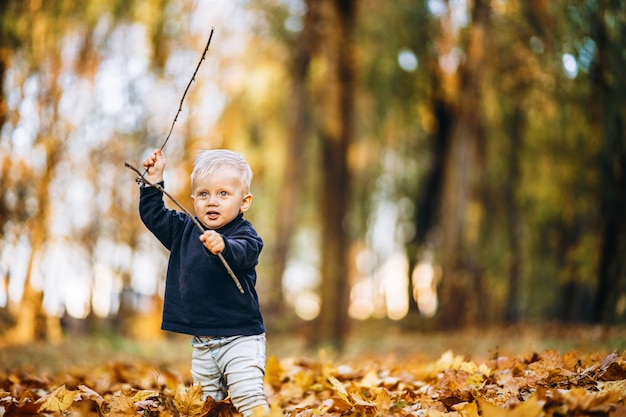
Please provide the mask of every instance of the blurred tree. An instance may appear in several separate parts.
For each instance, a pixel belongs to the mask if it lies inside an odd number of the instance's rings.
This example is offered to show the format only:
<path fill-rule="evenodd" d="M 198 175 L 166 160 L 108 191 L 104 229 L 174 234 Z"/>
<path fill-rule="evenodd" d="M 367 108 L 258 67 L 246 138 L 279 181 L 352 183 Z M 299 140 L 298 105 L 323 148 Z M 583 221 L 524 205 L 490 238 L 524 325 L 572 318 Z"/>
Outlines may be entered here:
<path fill-rule="evenodd" d="M 320 40 L 321 60 L 320 64 L 326 69 L 322 75 L 324 87 L 319 89 L 319 129 L 321 160 L 320 173 L 322 177 L 320 205 L 322 237 L 321 242 L 321 310 L 316 322 L 312 343 L 317 344 L 328 343 L 341 347 L 347 335 L 350 282 L 349 267 L 351 238 L 347 226 L 347 219 L 351 195 L 351 182 L 349 168 L 348 153 L 354 138 L 354 102 L 356 71 L 353 34 L 356 17 L 356 2 L 352 0 L 330 0 L 325 3 L 324 18 L 324 31 Z"/>
<path fill-rule="evenodd" d="M 561 8 L 547 1 L 499 4 L 493 9 L 479 1 L 473 5 L 471 21 L 458 39 L 444 31 L 437 42 L 439 62 L 431 73 L 439 76 L 433 84 L 439 93 L 427 95 L 438 123 L 430 173 L 423 180 L 416 208 L 416 243 L 421 247 L 433 247 L 445 267 L 440 289 L 442 308 L 438 313 L 444 325 L 454 327 L 467 322 L 556 318 L 568 321 L 590 320 L 590 289 L 599 283 L 596 307 L 603 306 L 614 312 L 624 293 L 622 286 L 623 275 L 602 278 L 602 272 L 594 276 L 592 267 L 613 258 L 611 249 L 599 251 L 600 227 L 599 206 L 604 207 L 611 213 L 623 204 L 618 196 L 621 146 L 620 124 L 593 115 L 610 103 L 614 111 L 605 114 L 619 114 L 624 111 L 616 93 L 624 84 L 611 68 L 592 73 L 607 77 L 594 91 L 585 76 L 588 63 L 617 62 L 624 44 L 616 34 L 613 50 L 599 48 L 601 36 L 586 28 L 588 15 L 607 16 L 605 28 L 611 33 L 619 34 L 619 5 L 598 15 L 596 2 L 586 2 Z M 604 239 L 606 247 L 619 251 L 623 236 L 621 222 L 612 220 Z M 464 139 L 466 164 L 455 163 L 448 139 L 456 136 Z M 441 69 L 446 50 L 455 49 L 462 59 L 457 71 L 447 73 Z M 604 172 L 604 197 L 596 194 L 596 179 L 587 168 L 603 160 L 607 163 L 597 172 Z M 593 125 L 607 134 L 611 157 L 599 148 L 591 129 Z M 572 50 L 578 57 L 578 78 L 570 65 L 564 72 L 563 64 Z M 487 32 L 499 35 L 485 38 L 478 49 L 472 49 L 474 35 Z M 450 28 L 451 7 L 440 14 L 444 28 Z M 464 114 L 463 109 L 470 110 L 463 126 L 454 121 Z M 444 178 L 457 178 L 456 186 L 442 182 Z M 602 295 L 608 287 L 614 296 L 611 301 Z M 605 104 L 589 107 L 590 101 L 596 99 Z M 467 170 L 452 177 L 452 173 L 462 167 Z M 619 274 L 622 266 L 607 268 Z M 449 304 L 456 306 L 454 311 L 444 311 Z M 477 230 L 480 240 L 471 241 Z M 604 260 L 593 259 L 601 253 Z M 472 137 L 480 142 L 471 145 Z"/>
<path fill-rule="evenodd" d="M 22 79 L 21 92 L 11 92 L 14 100 L 17 95 L 24 100 L 33 100 L 38 114 L 30 116 L 32 120 L 23 120 L 19 105 L 7 119 L 6 97 L 9 92 L 2 90 L 2 122 L 11 119 L 10 131 L 15 131 L 19 125 L 27 125 L 27 131 L 36 129 L 31 146 L 38 151 L 25 158 L 10 153 L 1 156 L 2 225 L 6 237 L 13 236 L 13 243 L 25 235 L 29 246 L 29 259 L 21 302 L 12 312 L 15 327 L 7 331 L 6 337 L 13 343 L 24 343 L 37 338 L 46 338 L 55 341 L 60 337 L 60 317 L 55 314 L 48 314 L 43 307 L 44 293 L 33 285 L 33 277 L 44 274 L 42 260 L 54 223 L 50 213 L 55 205 L 66 193 L 55 193 L 59 186 L 52 184 L 67 174 L 61 166 L 74 166 L 70 149 L 76 143 L 71 140 L 74 129 L 72 122 L 61 118 L 64 80 L 85 78 L 92 80 L 96 75 L 102 52 L 95 49 L 103 47 L 94 42 L 106 16 L 117 21 L 135 13 L 135 2 L 111 0 L 106 2 L 69 3 L 61 1 L 47 2 L 34 2 L 13 1 L 3 2 L 0 20 L 0 75 L 6 80 L 8 64 L 12 65 L 14 83 Z M 93 251 L 97 240 L 91 233 L 101 229 L 96 225 L 101 224 L 98 216 L 93 216 L 91 224 L 84 230 L 82 243 Z M 155 25 L 152 31 L 155 55 L 165 54 L 164 25 Z M 111 161 L 105 156 L 113 156 L 113 152 L 99 151 L 87 174 L 96 172 Z M 79 62 L 63 58 L 71 55 L 69 45 L 73 39 L 78 39 Z M 155 9 L 158 14 L 148 13 L 142 16 L 158 17 L 165 12 L 161 7 Z M 4 149 L 12 150 L 13 138 L 3 144 Z M 11 245 L 11 241 L 4 239 L 2 245 Z M 143 5 L 141 11 L 146 12 L 150 10 Z M 8 280 L 20 277 L 7 276 Z M 96 178 L 92 184 L 99 184 Z"/>
<path fill-rule="evenodd" d="M 498 28 L 500 36 L 490 39 L 492 65 L 489 69 L 489 77 L 493 77 L 494 83 L 487 83 L 487 96 L 496 102 L 494 107 L 499 109 L 498 114 L 492 110 L 487 116 L 491 125 L 492 149 L 487 160 L 497 162 L 500 156 L 504 162 L 500 164 L 488 164 L 491 180 L 485 198 L 485 212 L 495 214 L 486 217 L 482 232 L 490 252 L 484 260 L 495 265 L 502 264 L 499 272 L 491 272 L 492 276 L 503 275 L 507 277 L 504 287 L 504 296 L 499 300 L 492 296 L 489 303 L 491 308 L 482 310 L 491 314 L 493 321 L 515 322 L 523 318 L 523 265 L 522 234 L 525 218 L 521 205 L 522 163 L 528 127 L 528 114 L 533 86 L 539 82 L 541 65 L 539 61 L 543 51 L 533 51 L 531 46 L 545 43 L 544 48 L 549 50 L 551 43 L 545 38 L 550 31 L 548 24 L 550 17 L 544 3 L 540 1 L 520 3 L 520 9 L 511 8 L 493 14 L 494 29 Z M 502 126 L 501 140 L 493 132 L 498 124 Z M 498 247 L 505 247 L 507 255 L 503 263 L 498 261 L 503 252 Z M 492 281 L 486 284 L 492 288 L 497 287 Z M 500 227 L 504 233 L 497 233 Z"/>
<path fill-rule="evenodd" d="M 484 220 L 484 211 L 482 190 L 484 178 L 485 129 L 481 104 L 485 100 L 481 89 L 482 67 L 486 55 L 487 35 L 490 31 L 489 16 L 491 11 L 489 1 L 478 0 L 474 4 L 471 21 L 464 31 L 465 56 L 456 71 L 444 66 L 440 68 L 445 105 L 449 110 L 442 113 L 448 120 L 439 120 L 439 126 L 450 125 L 447 129 L 448 137 L 443 139 L 447 146 L 444 151 L 439 222 L 442 232 L 441 260 L 444 271 L 439 290 L 440 308 L 437 314 L 437 321 L 442 328 L 453 328 L 477 320 L 480 309 L 475 308 L 483 305 L 482 270 L 477 253 L 481 225 Z M 443 32 L 441 54 L 454 54 L 453 34 Z M 446 27 L 455 28 L 451 20 Z"/>
<path fill-rule="evenodd" d="M 264 194 L 276 194 L 273 207 L 277 214 L 273 224 L 276 230 L 268 244 L 271 249 L 271 292 L 264 297 L 269 325 L 281 316 L 282 295 L 276 289 L 282 287 L 283 274 L 294 245 L 293 238 L 299 231 L 320 228 L 321 311 L 315 323 L 310 342 L 314 344 L 331 344 L 339 346 L 344 342 L 348 322 L 349 292 L 350 237 L 346 221 L 350 199 L 351 184 L 348 172 L 348 151 L 352 137 L 354 65 L 351 34 L 356 13 L 351 2 L 301 2 L 303 7 L 290 11 L 271 2 L 256 5 L 269 29 L 262 27 L 259 31 L 269 30 L 272 37 L 282 48 L 252 48 L 257 53 L 244 57 L 252 60 L 255 68 L 248 71 L 248 77 L 258 79 L 265 77 L 266 65 L 277 73 L 276 62 L 280 62 L 286 69 L 287 81 L 263 78 L 267 86 L 251 85 L 241 91 L 226 109 L 225 116 L 220 124 L 230 137 L 248 136 L 250 140 L 265 144 L 259 151 L 266 154 L 271 162 L 263 169 Z M 264 117 L 265 112 L 280 108 L 281 119 Z M 253 101 L 255 89 L 267 91 L 263 101 Z M 286 23 L 290 18 L 301 19 L 301 27 L 292 27 Z M 277 174 L 276 187 L 269 188 L 270 180 Z M 314 217 L 320 226 L 310 224 L 309 217 Z M 269 170 L 277 165 L 273 161 L 280 161 L 279 170 Z M 315 178 L 307 178 L 308 171 L 315 172 Z M 320 167 L 313 167 L 312 161 L 319 161 Z M 244 118 L 235 118 L 237 113 L 246 114 Z M 270 144 L 270 136 L 279 141 Z M 307 205 L 309 197 L 316 201 Z M 271 64 L 259 64 L 269 59 Z M 315 212 L 315 217 L 306 213 Z"/>
<path fill-rule="evenodd" d="M 623 70 L 626 65 L 626 5 L 618 1 L 605 2 L 599 1 L 593 5 L 588 5 L 589 35 L 594 42 L 597 55 L 590 70 L 591 89 L 590 93 L 589 118 L 594 134 L 601 138 L 601 146 L 597 161 L 600 180 L 599 189 L 599 214 L 601 218 L 601 245 L 598 266 L 598 283 L 593 308 L 593 322 L 621 323 L 626 317 L 626 248 L 626 98 L 626 76 Z"/>
<path fill-rule="evenodd" d="M 276 233 L 272 237 L 270 245 L 273 249 L 270 276 L 272 283 L 271 288 L 282 289 L 282 280 L 288 261 L 291 247 L 303 214 L 299 208 L 304 200 L 306 174 L 309 164 L 307 159 L 309 146 L 307 142 L 311 135 L 311 116 L 310 112 L 311 102 L 308 83 L 311 62 L 317 49 L 319 33 L 321 3 L 309 0 L 304 3 L 305 11 L 304 16 L 292 16 L 302 19 L 302 28 L 293 33 L 285 29 L 285 13 L 266 5 L 279 19 L 270 23 L 278 41 L 286 42 L 288 55 L 285 63 L 288 73 L 288 95 L 284 98 L 286 106 L 285 111 L 286 136 L 284 140 L 285 154 L 280 175 L 280 183 L 277 194 L 277 206 L 275 224 Z M 285 317 L 286 307 L 283 290 L 275 290 L 268 293 L 265 312 L 270 322 Z M 268 21 L 272 19 L 267 13 L 265 17 Z"/>
<path fill-rule="evenodd" d="M 436 68 L 439 56 L 434 45 L 438 32 L 438 21 L 431 16 L 427 2 L 393 0 L 382 7 L 378 1 L 365 1 L 360 3 L 356 45 L 358 53 L 359 70 L 363 75 L 358 78 L 356 138 L 359 152 L 354 152 L 360 159 L 352 184 L 355 207 L 361 207 L 367 222 L 359 228 L 359 232 L 376 222 L 376 206 L 388 198 L 394 203 L 407 202 L 407 195 L 416 202 L 413 213 L 400 220 L 397 231 L 391 231 L 401 243 L 406 243 L 410 272 L 426 255 L 431 245 L 426 237 L 433 223 L 441 187 L 441 165 L 437 157 L 443 154 L 430 148 L 445 145 L 437 135 L 446 131 L 447 123 L 439 129 L 435 126 L 432 107 L 437 99 Z M 403 323 L 412 328 L 421 323 L 414 297 L 417 292 L 409 278 L 407 291 L 410 301 L 409 312 Z M 384 254 L 373 253 L 371 263 L 377 265 L 384 262 Z M 377 185 L 382 189 L 383 198 L 377 190 Z"/>
<path fill-rule="evenodd" d="M 58 123 L 57 116 L 60 94 L 57 79 L 61 72 L 61 55 L 58 49 L 57 37 L 61 35 L 64 26 L 66 9 L 53 7 L 42 10 L 42 3 L 10 2 L 4 5 L 2 44 L 5 56 L 13 56 L 18 48 L 29 58 L 27 63 L 36 73 L 32 79 L 41 87 L 37 98 L 46 106 L 49 113 L 41 115 L 41 126 L 34 140 L 34 146 L 40 147 L 43 157 L 39 170 L 34 167 L 22 173 L 28 177 L 29 186 L 19 197 L 27 200 L 34 195 L 36 203 L 27 213 L 24 230 L 30 243 L 30 251 L 22 300 L 15 314 L 15 326 L 7 332 L 7 338 L 16 343 L 25 343 L 39 337 L 47 338 L 53 341 L 58 341 L 60 334 L 60 324 L 57 318 L 47 315 L 43 309 L 43 293 L 33 288 L 32 281 L 36 262 L 47 239 L 48 224 L 50 220 L 50 199 L 54 198 L 49 189 L 54 172 L 64 151 L 64 145 L 60 135 L 65 131 Z M 7 158 L 2 161 L 11 170 L 12 160 Z"/>

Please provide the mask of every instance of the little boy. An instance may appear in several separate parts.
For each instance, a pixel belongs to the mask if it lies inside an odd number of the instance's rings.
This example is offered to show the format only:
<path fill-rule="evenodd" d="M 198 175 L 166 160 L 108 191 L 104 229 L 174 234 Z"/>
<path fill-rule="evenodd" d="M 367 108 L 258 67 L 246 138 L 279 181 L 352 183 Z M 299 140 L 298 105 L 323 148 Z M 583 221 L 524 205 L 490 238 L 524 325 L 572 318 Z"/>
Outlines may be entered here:
<path fill-rule="evenodd" d="M 217 401 L 225 398 L 229 389 L 233 404 L 244 417 L 250 416 L 256 408 L 269 410 L 263 388 L 263 379 L 265 371 L 265 330 L 255 289 L 256 267 L 263 243 L 250 222 L 242 217 L 249 208 L 253 197 L 250 191 L 252 172 L 247 162 L 240 154 L 227 150 L 206 150 L 197 155 L 191 176 L 192 198 L 196 216 L 206 230 L 202 233 L 188 216 L 165 207 L 161 191 L 155 187 L 141 186 L 139 208 L 141 219 L 146 226 L 170 252 L 167 272 L 162 325 L 161 329 L 190 335 L 193 348 L 191 371 L 195 383 L 201 383 L 204 398 L 211 396 Z M 163 184 L 165 158 L 161 150 L 157 150 L 142 163 L 147 172 L 145 178 L 152 184 Z M 218 253 L 224 257 L 244 289 L 242 294 L 218 257 Z"/>

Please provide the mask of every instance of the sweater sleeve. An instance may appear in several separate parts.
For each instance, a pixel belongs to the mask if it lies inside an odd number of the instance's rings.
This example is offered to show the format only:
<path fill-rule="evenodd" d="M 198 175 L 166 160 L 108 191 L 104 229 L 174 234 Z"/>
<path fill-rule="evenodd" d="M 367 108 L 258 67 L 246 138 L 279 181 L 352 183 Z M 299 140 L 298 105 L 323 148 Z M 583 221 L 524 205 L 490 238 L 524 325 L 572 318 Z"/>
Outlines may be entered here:
<path fill-rule="evenodd" d="M 172 244 L 177 233 L 180 233 L 187 220 L 186 215 L 167 208 L 164 203 L 163 198 L 163 194 L 158 188 L 141 186 L 140 191 L 139 211 L 141 220 L 144 224 L 167 249 L 171 250 Z M 163 181 L 159 184 L 163 187 Z"/>
<path fill-rule="evenodd" d="M 253 268 L 257 265 L 259 256 L 263 246 L 263 241 L 249 223 L 245 222 L 247 226 L 233 233 L 228 236 L 224 236 L 225 248 L 223 255 L 231 267 L 235 270 L 244 270 Z"/>

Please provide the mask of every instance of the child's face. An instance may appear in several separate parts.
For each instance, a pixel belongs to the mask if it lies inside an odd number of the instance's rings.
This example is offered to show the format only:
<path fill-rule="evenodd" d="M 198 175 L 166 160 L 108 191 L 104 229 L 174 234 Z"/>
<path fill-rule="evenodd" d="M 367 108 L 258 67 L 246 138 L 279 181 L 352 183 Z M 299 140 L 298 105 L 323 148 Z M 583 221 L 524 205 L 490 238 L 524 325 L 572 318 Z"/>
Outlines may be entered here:
<path fill-rule="evenodd" d="M 231 222 L 241 212 L 247 211 L 250 206 L 252 199 L 252 194 L 244 194 L 244 187 L 241 179 L 236 170 L 232 169 L 223 169 L 210 176 L 197 178 L 194 179 L 194 192 L 192 196 L 196 215 L 203 224 L 210 229 L 217 229 L 222 227 Z"/>

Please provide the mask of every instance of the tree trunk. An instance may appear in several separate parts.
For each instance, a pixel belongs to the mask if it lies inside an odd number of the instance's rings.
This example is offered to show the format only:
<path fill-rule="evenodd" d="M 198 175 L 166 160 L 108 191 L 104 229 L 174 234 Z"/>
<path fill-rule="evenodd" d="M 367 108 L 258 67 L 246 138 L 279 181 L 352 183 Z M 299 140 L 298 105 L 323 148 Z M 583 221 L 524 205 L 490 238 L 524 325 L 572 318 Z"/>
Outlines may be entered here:
<path fill-rule="evenodd" d="M 439 127 L 431 139 L 432 143 L 432 166 L 426 174 L 423 186 L 420 190 L 416 202 L 414 221 L 416 232 L 412 242 L 412 251 L 408 255 L 411 261 L 409 271 L 413 271 L 422 259 L 423 253 L 435 250 L 438 244 L 436 231 L 438 223 L 442 197 L 442 188 L 445 163 L 449 151 L 452 110 L 444 99 L 442 91 L 437 91 L 434 95 L 432 108 Z M 408 329 L 419 327 L 419 309 L 414 299 L 414 287 L 411 276 L 409 276 L 408 294 L 411 299 L 409 313 L 403 321 L 403 326 Z M 440 86 L 442 80 L 437 78 L 435 73 L 432 83 L 435 87 Z"/>
<path fill-rule="evenodd" d="M 506 128 L 509 141 L 508 170 L 508 177 L 505 190 L 506 220 L 506 232 L 509 245 L 508 274 L 508 284 L 504 316 L 505 322 L 514 323 L 520 319 L 520 307 L 521 267 L 521 253 L 520 224 L 516 191 L 520 184 L 520 151 L 525 123 L 525 113 L 521 106 L 515 105 Z"/>
<path fill-rule="evenodd" d="M 43 149 L 46 157 L 45 166 L 40 177 L 36 177 L 37 173 L 29 172 L 32 176 L 33 192 L 37 199 L 37 209 L 25 222 L 29 228 L 31 249 L 23 295 L 15 321 L 15 326 L 9 330 L 7 340 L 13 343 L 21 344 L 30 342 L 36 339 L 46 339 L 52 342 L 59 342 L 62 335 L 59 317 L 46 315 L 43 306 L 43 293 L 32 286 L 32 279 L 35 269 L 36 263 L 41 257 L 48 235 L 51 200 L 50 184 L 52 183 L 54 173 L 64 151 L 63 142 L 59 135 L 57 111 L 61 93 L 58 80 L 62 70 L 62 62 L 58 52 L 51 61 L 50 71 L 40 77 L 41 83 L 40 101 L 50 106 L 53 112 L 48 124 L 41 126 L 36 143 Z"/>
<path fill-rule="evenodd" d="M 436 316 L 438 324 L 443 328 L 456 328 L 479 317 L 479 309 L 484 307 L 477 302 L 469 303 L 482 293 L 480 286 L 480 269 L 477 264 L 474 239 L 478 239 L 475 231 L 480 230 L 482 203 L 481 181 L 483 168 L 480 163 L 484 151 L 483 140 L 484 135 L 479 104 L 481 100 L 480 83 L 490 8 L 489 3 L 483 0 L 475 1 L 472 25 L 468 31 L 468 46 L 465 64 L 458 69 L 456 76 L 459 77 L 460 89 L 456 96 L 449 97 L 450 106 L 455 111 L 451 116 L 450 141 L 444 164 L 442 188 L 442 202 L 439 217 L 443 240 L 441 251 L 443 275 L 438 294 L 440 308 Z"/>
<path fill-rule="evenodd" d="M 61 337 L 60 321 L 58 317 L 48 317 L 43 309 L 43 293 L 32 286 L 32 278 L 37 261 L 41 254 L 47 237 L 50 201 L 49 187 L 52 180 L 52 174 L 60 156 L 61 145 L 54 138 L 44 138 L 42 142 L 47 155 L 45 172 L 41 178 L 34 182 L 37 188 L 35 192 L 39 199 L 38 211 L 27 221 L 29 225 L 31 249 L 24 287 L 24 291 L 15 320 L 15 326 L 7 332 L 6 338 L 10 343 L 19 344 L 24 344 L 43 338 L 53 342 L 59 342 Z"/>
<path fill-rule="evenodd" d="M 5 75 L 8 65 L 11 53 L 0 46 L 0 131 L 1 131 L 5 123 L 7 116 L 7 104 L 5 95 L 4 84 Z M 9 156 L 3 155 L 0 159 L 0 195 L 5 196 L 9 188 L 8 179 L 8 174 L 10 170 L 11 162 Z M 9 218 L 11 214 L 5 198 L 0 198 L 0 225 L 4 225 Z M 7 6 L 3 1 L 0 7 L 0 13 Z"/>
<path fill-rule="evenodd" d="M 322 212 L 321 265 L 322 281 L 321 286 L 321 312 L 315 324 L 313 344 L 330 344 L 340 349 L 345 341 L 348 325 L 349 279 L 349 250 L 350 240 L 346 225 L 350 192 L 350 177 L 348 163 L 348 149 L 353 138 L 354 88 L 355 75 L 352 36 L 356 12 L 356 2 L 352 0 L 332 0 L 328 12 L 333 15 L 327 22 L 328 32 L 325 37 L 323 46 L 329 72 L 321 109 L 323 116 L 321 131 L 322 181 L 320 214 Z"/>
<path fill-rule="evenodd" d="M 287 142 L 287 155 L 283 169 L 281 192 L 277 195 L 279 200 L 276 223 L 276 232 L 274 242 L 273 270 L 271 276 L 273 288 L 282 289 L 282 277 L 285 270 L 289 253 L 289 249 L 297 223 L 299 201 L 303 187 L 306 150 L 306 138 L 309 131 L 308 111 L 310 104 L 306 85 L 309 69 L 309 64 L 316 47 L 317 29 L 319 18 L 319 3 L 313 0 L 308 0 L 303 29 L 292 46 L 293 54 L 290 70 L 291 78 L 291 93 L 288 100 L 289 104 L 288 125 L 290 138 Z M 276 290 L 268 293 L 266 314 L 277 319 L 283 316 L 284 309 L 284 298 L 282 290 Z"/>
<path fill-rule="evenodd" d="M 619 308 L 619 303 L 626 303 L 626 255 L 626 191 L 626 151 L 624 122 L 622 117 L 625 105 L 623 92 L 626 87 L 626 80 L 623 69 L 626 64 L 623 53 L 623 39 L 611 40 L 606 27 L 605 13 L 617 16 L 624 11 L 624 6 L 618 4 L 615 10 L 607 10 L 612 6 L 599 6 L 598 19 L 595 23 L 598 58 L 595 66 L 590 74 L 592 78 L 592 97 L 597 104 L 591 107 L 591 123 L 596 126 L 603 143 L 599 160 L 600 184 L 600 207 L 602 223 L 602 247 L 599 260 L 598 285 L 595 296 L 592 319 L 597 322 L 617 323 L 626 317 L 626 308 Z"/>

